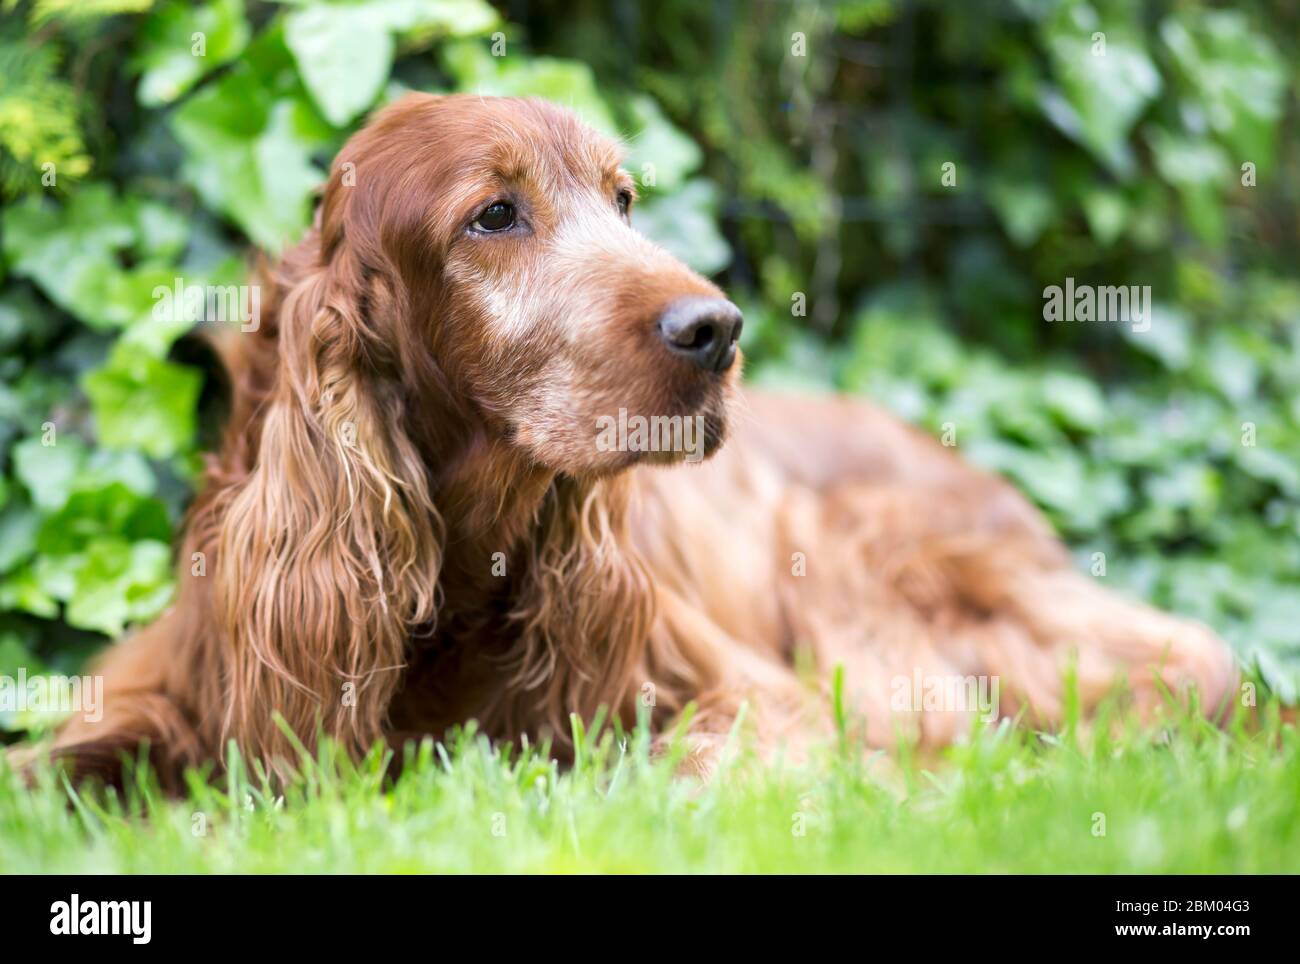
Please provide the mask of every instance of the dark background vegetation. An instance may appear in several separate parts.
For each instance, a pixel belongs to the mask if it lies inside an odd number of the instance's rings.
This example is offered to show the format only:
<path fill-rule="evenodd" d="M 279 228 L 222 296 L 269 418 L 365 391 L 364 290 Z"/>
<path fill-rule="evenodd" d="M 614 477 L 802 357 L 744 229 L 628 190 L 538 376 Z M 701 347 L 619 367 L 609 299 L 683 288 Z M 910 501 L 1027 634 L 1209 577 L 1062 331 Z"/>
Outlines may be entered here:
<path fill-rule="evenodd" d="M 75 668 L 110 636 L 164 608 L 173 586 L 170 546 L 211 429 L 212 370 L 185 327 L 153 318 L 155 285 L 242 282 L 251 248 L 278 249 L 299 235 L 332 155 L 372 107 L 409 88 L 546 96 L 571 105 L 596 125 L 628 139 L 630 171 L 643 183 L 637 225 L 722 282 L 745 309 L 750 378 L 763 384 L 863 392 L 938 434 L 949 422 L 966 457 L 1011 476 L 1051 515 L 1090 570 L 1104 552 L 1108 582 L 1211 623 L 1292 702 L 1300 659 L 1300 294 L 1295 249 L 1300 218 L 1300 11 L 1288 0 L 1237 3 L 1031 0 L 801 2 L 378 0 L 332 3 L 0 0 L 0 673 Z M 1146 333 L 1121 324 L 1044 322 L 1043 289 L 1069 277 L 1081 284 L 1151 286 L 1156 314 Z M 21 730 L 28 721 L 0 715 L 0 729 Z M 505 35 L 505 57 L 491 56 L 495 32 Z M 191 53 L 195 31 L 206 37 L 205 56 Z"/>

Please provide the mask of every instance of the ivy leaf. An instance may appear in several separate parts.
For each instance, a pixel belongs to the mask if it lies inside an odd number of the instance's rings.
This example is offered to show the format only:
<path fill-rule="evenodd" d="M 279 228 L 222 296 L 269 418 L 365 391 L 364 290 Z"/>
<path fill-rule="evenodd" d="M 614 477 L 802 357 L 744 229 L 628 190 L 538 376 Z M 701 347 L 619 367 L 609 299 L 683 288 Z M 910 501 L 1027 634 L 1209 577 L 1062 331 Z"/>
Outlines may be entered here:
<path fill-rule="evenodd" d="M 1165 367 L 1172 370 L 1183 370 L 1191 363 L 1193 352 L 1190 320 L 1184 312 L 1168 305 L 1154 304 L 1152 308 L 1149 329 L 1137 332 L 1131 324 L 1119 325 L 1117 329 L 1131 344 L 1162 362 Z"/>
<path fill-rule="evenodd" d="M 1129 215 L 1127 203 L 1123 195 L 1118 192 L 1102 188 L 1089 188 L 1084 191 L 1079 200 L 1093 236 L 1102 247 L 1109 247 L 1118 239 L 1127 224 Z"/>
<path fill-rule="evenodd" d="M 23 483 L 36 506 L 44 512 L 57 511 L 67 502 L 86 459 L 86 445 L 74 436 L 64 438 L 51 445 L 44 445 L 39 437 L 28 438 L 16 444 L 12 451 L 15 475 Z"/>
<path fill-rule="evenodd" d="M 293 54 L 304 84 L 325 118 L 336 127 L 344 127 L 375 102 L 391 72 L 395 48 L 394 34 L 400 34 L 421 47 L 438 34 L 457 37 L 472 36 L 488 30 L 499 21 L 494 10 L 482 0 L 454 0 L 433 4 L 411 0 L 356 0 L 350 3 L 314 4 L 293 11 L 285 19 L 285 42 Z"/>
<path fill-rule="evenodd" d="M 82 188 L 62 207 L 34 196 L 4 214 L 4 251 L 12 260 L 15 273 L 33 280 L 51 300 L 92 328 L 102 330 L 122 327 L 150 316 L 154 285 L 171 283 L 176 271 L 159 259 L 173 259 L 185 247 L 189 231 L 182 217 L 157 203 L 130 196 L 118 198 L 107 185 L 95 184 Z M 125 256 L 139 262 L 125 269 L 120 265 Z"/>
<path fill-rule="evenodd" d="M 999 440 L 978 440 L 969 444 L 968 453 L 973 462 L 1010 475 L 1039 505 L 1065 515 L 1078 508 L 1078 493 L 1085 490 L 1086 471 L 1081 459 L 1072 449 L 1061 449 L 1049 455 Z"/>
<path fill-rule="evenodd" d="M 327 176 L 311 162 L 313 152 L 333 147 L 334 131 L 317 113 L 293 69 L 293 59 L 283 42 L 282 31 L 274 27 L 256 37 L 236 66 L 192 96 L 172 114 L 171 129 L 186 151 L 181 176 L 193 186 L 208 207 L 233 219 L 258 246 L 274 253 L 297 238 L 309 223 L 313 193 Z"/>
<path fill-rule="evenodd" d="M 158 499 L 145 497 L 121 482 L 112 482 L 97 489 L 75 492 L 58 512 L 45 518 L 36 539 L 37 558 L 32 566 L 19 571 L 4 587 L 30 612 L 32 606 L 47 608 L 47 600 L 61 600 L 69 604 L 67 621 L 81 627 L 117 634 L 128 619 L 147 618 L 160 608 L 159 598 L 169 587 L 167 546 L 171 531 L 165 507 Z"/>
<path fill-rule="evenodd" d="M 0 582 L 0 610 L 11 610 L 29 613 L 45 619 L 54 619 L 58 614 L 58 601 L 41 588 L 32 565 L 28 564 Z"/>
<path fill-rule="evenodd" d="M 44 520 L 37 537 L 37 551 L 47 558 L 54 559 L 79 555 L 94 540 L 107 537 L 120 538 L 130 541 L 153 540 L 165 541 L 170 538 L 171 530 L 165 506 L 158 499 L 142 495 L 120 482 L 112 482 L 96 489 L 76 491 L 61 509 Z"/>
<path fill-rule="evenodd" d="M 101 539 L 91 544 L 75 574 L 75 584 L 66 609 L 66 619 L 72 626 L 99 631 L 111 636 L 120 634 L 128 622 L 147 620 L 158 614 L 169 602 L 172 590 L 169 547 L 164 543 L 153 541 L 127 542 L 116 539 Z"/>
<path fill-rule="evenodd" d="M 1160 27 L 1161 38 L 1173 53 L 1180 70 L 1195 93 L 1211 128 L 1239 158 L 1261 164 L 1272 157 L 1275 131 L 1281 115 L 1287 80 L 1283 63 L 1268 37 L 1253 32 L 1246 17 L 1237 10 L 1190 12 L 1164 20 Z"/>
<path fill-rule="evenodd" d="M 242 257 L 232 256 L 201 271 L 188 269 L 178 279 L 179 270 L 168 269 L 168 278 L 157 278 L 158 284 L 151 289 L 151 309 L 148 315 L 139 315 L 122 333 L 116 345 L 160 359 L 165 358 L 175 341 L 199 323 L 243 323 L 243 316 L 225 317 L 228 313 L 248 307 L 244 301 L 243 288 L 247 278 L 247 267 Z M 186 299 L 191 289 L 200 289 L 206 293 L 219 288 L 222 317 L 206 317 L 206 310 L 191 310 Z M 232 298 L 226 296 L 225 292 L 238 292 L 232 297 L 238 308 L 230 308 Z M 178 280 L 181 284 L 179 296 L 176 289 Z M 167 289 L 165 295 L 159 288 Z"/>
<path fill-rule="evenodd" d="M 0 573 L 5 573 L 30 557 L 36 548 L 36 537 L 40 521 L 38 513 L 28 506 L 13 503 L 5 507 L 0 513 Z"/>
<path fill-rule="evenodd" d="M 678 193 L 651 198 L 636 209 L 633 223 L 637 229 L 702 274 L 713 274 L 723 269 L 732 261 L 731 247 L 718 231 L 713 215 L 717 200 L 717 187 L 711 182 L 701 178 L 688 182 Z"/>
<path fill-rule="evenodd" d="M 1188 220 L 1204 240 L 1215 245 L 1221 244 L 1226 232 L 1224 212 L 1219 197 L 1223 185 L 1230 182 L 1232 168 L 1222 150 L 1208 138 L 1187 137 L 1154 127 L 1148 137 L 1158 169 L 1162 177 L 1179 191 Z"/>
<path fill-rule="evenodd" d="M 207 205 L 230 216 L 259 246 L 276 252 L 297 237 L 309 222 L 312 191 L 325 180 L 325 173 L 310 163 L 312 144 L 302 136 L 302 105 L 290 97 L 269 102 L 250 72 L 230 75 L 191 98 L 173 116 L 173 130 L 188 153 L 182 172 Z M 247 105 L 242 115 L 232 117 L 229 106 L 242 101 Z"/>
<path fill-rule="evenodd" d="M 1261 447 L 1238 446 L 1234 448 L 1234 461 L 1241 470 L 1254 478 L 1274 484 L 1281 491 L 1293 499 L 1300 499 L 1300 470 L 1294 460 L 1272 449 Z"/>
<path fill-rule="evenodd" d="M 1094 382 L 1078 375 L 1057 372 L 1045 375 L 1042 385 L 1043 396 L 1047 408 L 1056 419 L 1067 427 L 1080 431 L 1096 433 L 1101 430 L 1105 420 L 1105 403 L 1101 393 Z"/>
<path fill-rule="evenodd" d="M 486 96 L 537 97 L 554 101 L 573 111 L 585 122 L 608 136 L 615 136 L 619 133 L 608 108 L 598 91 L 593 73 L 586 64 L 575 61 L 542 57 L 528 60 L 494 57 L 479 43 L 448 44 L 444 51 L 444 59 L 459 88 Z"/>
<path fill-rule="evenodd" d="M 197 5 L 175 2 L 157 9 L 138 29 L 140 48 L 132 64 L 133 68 L 143 71 L 137 92 L 138 101 L 145 107 L 156 107 L 173 102 L 192 88 L 203 76 L 237 57 L 248 42 L 250 31 L 245 15 L 243 0 L 214 0 L 207 4 Z M 202 34 L 203 54 L 195 54 L 196 34 Z"/>
<path fill-rule="evenodd" d="M 437 35 L 460 38 L 482 35 L 500 24 L 500 16 L 487 0 L 441 0 L 437 3 L 430 3 L 425 0 L 369 0 L 365 3 L 407 42 L 422 43 Z"/>
<path fill-rule="evenodd" d="M 4 212 L 2 246 L 15 274 L 33 280 L 52 301 L 93 327 L 106 327 L 114 323 L 106 316 L 120 312 L 112 289 L 121 273 L 116 256 L 131 247 L 138 238 L 133 210 L 118 202 L 109 186 L 95 183 L 80 190 L 62 207 L 42 197 L 34 196 Z"/>
<path fill-rule="evenodd" d="M 97 492 L 111 486 L 122 486 L 126 491 L 119 494 L 125 506 L 134 504 L 136 498 L 152 496 L 156 489 L 156 480 L 148 465 L 138 453 L 103 450 L 89 451 L 84 442 L 75 436 L 63 436 L 56 444 L 47 446 L 37 436 L 16 443 L 11 452 L 15 475 L 27 490 L 35 507 L 45 516 L 65 510 L 70 503 L 76 502 L 79 494 Z"/>
<path fill-rule="evenodd" d="M 81 381 L 94 409 L 99 438 L 107 446 L 138 449 L 155 458 L 165 458 L 188 449 L 192 444 L 195 428 L 195 409 L 202 383 L 201 374 L 196 370 L 152 357 L 116 350 L 106 365 L 85 375 Z"/>
<path fill-rule="evenodd" d="M 1049 121 L 1093 153 L 1117 175 L 1129 176 L 1136 167 L 1126 139 L 1138 117 L 1163 87 L 1157 67 L 1138 40 L 1127 38 L 1109 29 L 1100 45 L 1080 31 L 1081 23 L 1054 21 L 1047 31 L 1047 45 L 1059 87 L 1044 85 L 1039 94 L 1040 108 Z"/>
<path fill-rule="evenodd" d="M 626 165 L 633 173 L 639 184 L 668 192 L 676 190 L 701 163 L 702 151 L 694 141 L 676 128 L 664 115 L 657 102 L 649 96 L 639 95 L 630 100 L 629 110 L 636 129 L 632 137 Z"/>
<path fill-rule="evenodd" d="M 1036 241 L 1057 216 L 1057 207 L 1053 194 L 1041 185 L 1028 182 L 1018 182 L 1004 178 L 994 178 L 989 185 L 987 197 L 1011 240 L 1019 247 L 1027 247 Z"/>
<path fill-rule="evenodd" d="M 44 672 L 41 660 L 32 650 L 30 641 L 26 641 L 16 632 L 8 631 L 0 634 L 0 675 L 15 676 L 20 668 L 25 668 L 29 674 Z"/>
<path fill-rule="evenodd" d="M 138 452 L 98 449 L 91 452 L 78 472 L 73 489 L 74 494 L 89 491 L 96 491 L 115 484 L 120 484 L 136 496 L 147 497 L 154 495 L 157 488 L 157 480 L 145 459 Z"/>
<path fill-rule="evenodd" d="M 389 75 L 394 51 L 394 42 L 387 24 L 375 18 L 364 5 L 313 5 L 290 13 L 285 22 L 285 39 L 296 60 L 304 83 L 325 118 L 336 127 L 345 126 L 375 100 Z"/>
<path fill-rule="evenodd" d="M 1153 506 L 1158 506 L 1163 510 L 1184 510 L 1189 514 L 1195 526 L 1202 526 L 1211 518 L 1218 507 L 1222 492 L 1222 482 L 1219 474 L 1207 466 L 1187 463 L 1179 463 L 1167 467 L 1146 479 L 1144 485 L 1145 504 Z"/>
<path fill-rule="evenodd" d="M 142 198 L 134 203 L 133 212 L 136 234 L 135 246 L 145 258 L 171 260 L 180 255 L 188 243 L 190 231 L 186 218 L 179 212 L 158 202 Z"/>

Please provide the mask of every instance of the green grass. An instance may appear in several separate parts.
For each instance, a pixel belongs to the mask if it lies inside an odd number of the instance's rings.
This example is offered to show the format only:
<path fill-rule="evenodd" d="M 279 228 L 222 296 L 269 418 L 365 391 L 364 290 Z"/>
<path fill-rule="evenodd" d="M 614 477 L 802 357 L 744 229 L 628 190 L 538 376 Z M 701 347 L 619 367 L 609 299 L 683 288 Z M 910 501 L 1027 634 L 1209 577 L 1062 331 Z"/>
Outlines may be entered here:
<path fill-rule="evenodd" d="M 244 774 L 206 784 L 195 774 L 188 800 L 163 800 L 142 775 L 125 795 L 72 794 L 47 772 L 36 790 L 21 787 L 14 773 L 0 773 L 0 869 L 10 872 L 1031 872 L 1294 872 L 1300 870 L 1300 736 L 1271 703 L 1252 722 L 1219 730 L 1189 716 L 1157 729 L 1113 724 L 1050 735 L 1004 726 L 990 727 L 924 765 L 906 754 L 866 754 L 843 739 L 803 766 L 761 762 L 739 749 L 706 786 L 674 775 L 673 760 L 650 760 L 645 733 L 634 733 L 624 743 L 606 728 L 598 741 L 585 734 L 576 765 L 563 769 L 533 750 L 520 756 L 493 749 L 470 729 L 447 747 L 414 747 L 396 785 L 385 786 L 380 753 L 354 766 L 324 748 L 278 796 Z"/>

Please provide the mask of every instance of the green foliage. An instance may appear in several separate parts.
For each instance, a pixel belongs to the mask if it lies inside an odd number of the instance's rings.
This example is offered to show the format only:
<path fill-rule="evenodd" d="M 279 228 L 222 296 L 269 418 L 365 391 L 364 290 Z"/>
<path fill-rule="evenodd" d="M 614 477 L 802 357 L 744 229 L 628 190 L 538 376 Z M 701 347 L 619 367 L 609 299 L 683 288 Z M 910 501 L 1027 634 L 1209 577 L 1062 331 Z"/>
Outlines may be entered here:
<path fill-rule="evenodd" d="M 137 99 L 144 107 L 157 107 L 171 103 L 186 93 L 207 74 L 238 56 L 246 46 L 250 33 L 242 0 L 216 0 L 209 4 L 194 6 L 175 4 L 164 5 L 140 25 L 137 36 L 138 52 L 131 62 L 132 68 L 141 71 Z M 202 48 L 203 55 L 195 55 Z"/>
<path fill-rule="evenodd" d="M 292 67 L 292 61 L 283 44 L 282 31 L 277 27 L 258 37 L 238 66 L 185 101 L 171 116 L 171 128 L 186 153 L 181 174 L 208 207 L 232 219 L 257 244 L 274 252 L 297 237 L 309 218 L 312 191 L 325 180 L 325 171 L 312 162 L 313 153 L 326 148 L 336 140 L 330 128 L 317 114 Z"/>
<path fill-rule="evenodd" d="M 195 409 L 201 385 L 201 375 L 190 368 L 136 354 L 131 345 L 123 345 L 114 351 L 108 363 L 83 377 L 83 387 L 95 411 L 99 439 L 106 446 L 136 449 L 154 458 L 162 459 L 184 450 L 192 441 L 195 429 Z"/>
<path fill-rule="evenodd" d="M 50 48 L 29 48 L 9 38 L 10 30 L 0 31 L 0 75 L 6 78 L 5 86 L 0 89 L 0 193 L 12 195 L 39 185 L 43 164 L 53 164 L 69 178 L 83 177 L 91 168 L 91 160 L 86 152 L 77 120 L 79 105 L 74 89 L 57 77 L 57 51 Z"/>
<path fill-rule="evenodd" d="M 336 127 L 343 127 L 372 105 L 390 76 L 399 38 L 415 48 L 423 47 L 437 37 L 469 37 L 482 35 L 497 25 L 497 13 L 483 0 L 462 0 L 432 5 L 412 0 L 354 0 L 343 4 L 308 4 L 288 14 L 285 23 L 285 41 L 292 52 L 305 85 L 326 119 Z"/>
<path fill-rule="evenodd" d="M 0 1 L 0 622 L 0 667 L 73 666 L 105 638 L 165 607 L 173 587 L 167 557 L 206 436 L 205 374 L 186 315 L 158 311 L 160 292 L 185 285 L 242 284 L 250 245 L 276 252 L 300 237 L 331 158 L 368 112 L 408 89 L 552 97 L 625 142 L 641 196 L 634 223 L 701 271 L 716 273 L 745 309 L 750 376 L 764 383 L 864 392 L 939 435 L 950 422 L 962 454 L 1011 477 L 1054 518 L 1088 568 L 1104 552 L 1109 583 L 1206 620 L 1227 634 L 1285 698 L 1296 700 L 1300 646 L 1300 296 L 1292 247 L 1300 229 L 1300 146 L 1296 138 L 1300 17 L 1285 0 L 1254 0 L 1224 10 L 1206 0 L 988 0 L 967 4 L 866 0 L 710 5 L 678 0 L 635 6 L 549 0 L 495 7 L 482 0 Z M 1043 291 L 1072 277 L 1080 284 L 1151 286 L 1151 326 L 1043 321 Z"/>
<path fill-rule="evenodd" d="M 169 265 L 188 239 L 185 221 L 158 203 L 133 197 L 118 199 L 108 184 L 87 184 L 61 205 L 33 194 L 4 213 L 4 252 L 13 275 L 33 281 L 48 299 L 93 329 L 120 328 L 151 318 L 154 284 L 171 284 L 173 273 Z M 133 263 L 123 268 L 123 259 Z"/>

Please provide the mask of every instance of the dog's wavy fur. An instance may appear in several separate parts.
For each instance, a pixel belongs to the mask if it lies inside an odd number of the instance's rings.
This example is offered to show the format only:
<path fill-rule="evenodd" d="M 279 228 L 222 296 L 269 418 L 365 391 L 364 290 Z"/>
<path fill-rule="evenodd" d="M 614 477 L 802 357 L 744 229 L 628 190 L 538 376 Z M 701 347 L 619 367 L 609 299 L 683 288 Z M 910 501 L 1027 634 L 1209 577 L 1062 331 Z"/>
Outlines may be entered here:
<path fill-rule="evenodd" d="M 1236 677 L 1229 651 L 1207 629 L 1124 600 L 1076 572 L 1043 521 L 1015 491 L 863 402 L 741 394 L 736 373 L 700 372 L 659 344 L 655 322 L 674 299 L 722 294 L 634 231 L 618 206 L 633 190 L 612 145 L 557 107 L 531 101 L 410 95 L 380 113 L 337 157 L 314 228 L 262 277 L 262 326 L 254 333 L 232 333 L 220 344 L 233 395 L 228 430 L 187 519 L 176 603 L 157 621 L 112 646 L 96 671 L 106 677 L 105 717 L 95 724 L 73 719 L 58 735 L 51 752 L 78 773 L 111 779 L 143 743 L 165 781 L 175 783 L 184 767 L 221 759 L 228 742 L 276 767 L 294 756 L 274 714 L 310 745 L 323 732 L 356 754 L 474 719 L 494 739 L 551 738 L 557 754 L 568 751 L 569 714 L 591 717 L 602 707 L 629 724 L 641 709 L 664 734 L 693 702 L 692 758 L 706 771 L 746 700 L 761 746 L 794 745 L 828 727 L 823 687 L 833 665 L 845 666 L 847 693 L 871 743 L 890 744 L 900 729 L 929 744 L 955 739 L 970 723 L 970 713 L 901 711 L 890 703 L 890 680 L 915 672 L 999 677 L 1002 708 L 1051 724 L 1062 713 L 1062 676 L 1071 660 L 1089 708 L 1125 675 L 1140 706 L 1156 706 L 1161 688 L 1196 684 L 1205 707 L 1223 703 Z M 597 450 L 595 419 L 618 413 L 700 415 L 712 459 L 701 466 L 650 466 L 646 454 Z M 521 217 L 517 229 L 492 237 L 472 228 L 477 211 L 508 196 Z M 802 653 L 814 679 L 795 672 Z"/>

